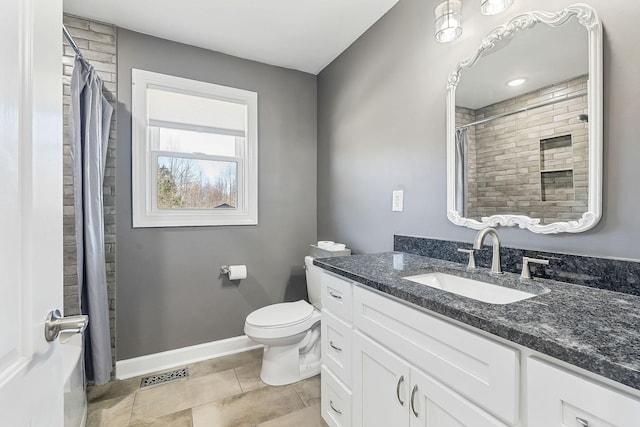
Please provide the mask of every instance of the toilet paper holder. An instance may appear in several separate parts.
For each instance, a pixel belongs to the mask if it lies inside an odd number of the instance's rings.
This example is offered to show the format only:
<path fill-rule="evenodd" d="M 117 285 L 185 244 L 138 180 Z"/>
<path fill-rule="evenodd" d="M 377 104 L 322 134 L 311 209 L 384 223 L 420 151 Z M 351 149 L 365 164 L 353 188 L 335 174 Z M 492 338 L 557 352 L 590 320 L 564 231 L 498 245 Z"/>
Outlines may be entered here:
<path fill-rule="evenodd" d="M 247 278 L 247 270 L 246 265 L 225 265 L 220 268 L 220 274 L 228 276 L 229 280 L 235 281 L 236 280 L 242 280 Z"/>

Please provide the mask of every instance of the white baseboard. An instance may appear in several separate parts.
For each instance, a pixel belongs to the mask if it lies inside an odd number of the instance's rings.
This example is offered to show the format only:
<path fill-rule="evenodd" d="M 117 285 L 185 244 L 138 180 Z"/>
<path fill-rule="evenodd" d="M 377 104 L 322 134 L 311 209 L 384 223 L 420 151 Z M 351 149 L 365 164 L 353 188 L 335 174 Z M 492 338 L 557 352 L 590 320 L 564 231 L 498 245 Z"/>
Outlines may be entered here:
<path fill-rule="evenodd" d="M 182 366 L 208 359 L 241 352 L 257 348 L 263 347 L 250 339 L 245 335 L 192 346 L 138 357 L 119 361 L 116 361 L 116 379 L 124 379 Z"/>

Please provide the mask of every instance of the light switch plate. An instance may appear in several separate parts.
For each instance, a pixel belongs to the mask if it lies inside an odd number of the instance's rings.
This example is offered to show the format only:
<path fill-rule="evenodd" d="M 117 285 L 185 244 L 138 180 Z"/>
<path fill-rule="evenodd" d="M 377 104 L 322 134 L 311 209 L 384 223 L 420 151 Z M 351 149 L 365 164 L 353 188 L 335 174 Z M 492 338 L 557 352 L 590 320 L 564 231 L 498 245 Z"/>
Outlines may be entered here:
<path fill-rule="evenodd" d="M 397 212 L 402 212 L 403 210 L 403 190 L 394 190 L 392 193 L 392 211 Z"/>

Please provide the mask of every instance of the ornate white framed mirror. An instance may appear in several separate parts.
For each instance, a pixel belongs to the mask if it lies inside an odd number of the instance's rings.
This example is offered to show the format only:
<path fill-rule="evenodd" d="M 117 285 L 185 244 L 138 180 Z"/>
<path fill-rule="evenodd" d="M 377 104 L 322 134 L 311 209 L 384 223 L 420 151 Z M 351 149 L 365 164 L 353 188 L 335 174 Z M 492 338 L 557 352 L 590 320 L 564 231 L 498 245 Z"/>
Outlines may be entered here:
<path fill-rule="evenodd" d="M 447 88 L 447 216 L 455 224 L 477 229 L 499 225 L 526 228 L 536 233 L 582 232 L 594 227 L 601 218 L 602 192 L 602 24 L 595 10 L 586 4 L 576 4 L 554 13 L 535 11 L 519 15 L 488 33 L 475 53 L 459 63 L 449 77 Z"/>

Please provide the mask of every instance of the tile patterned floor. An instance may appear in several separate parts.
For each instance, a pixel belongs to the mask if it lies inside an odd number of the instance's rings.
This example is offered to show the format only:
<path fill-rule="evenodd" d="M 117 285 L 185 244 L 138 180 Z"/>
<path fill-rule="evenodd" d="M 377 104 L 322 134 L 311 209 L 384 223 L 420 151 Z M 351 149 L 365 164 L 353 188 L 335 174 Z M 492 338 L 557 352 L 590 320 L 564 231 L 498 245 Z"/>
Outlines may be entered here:
<path fill-rule="evenodd" d="M 139 389 L 141 377 L 111 382 L 102 386 L 93 387 L 88 390 L 89 405 L 87 427 L 327 427 L 320 415 L 320 380 L 318 376 L 288 386 L 276 387 L 267 386 L 259 378 L 262 350 L 254 350 L 188 365 L 190 377 Z"/>

